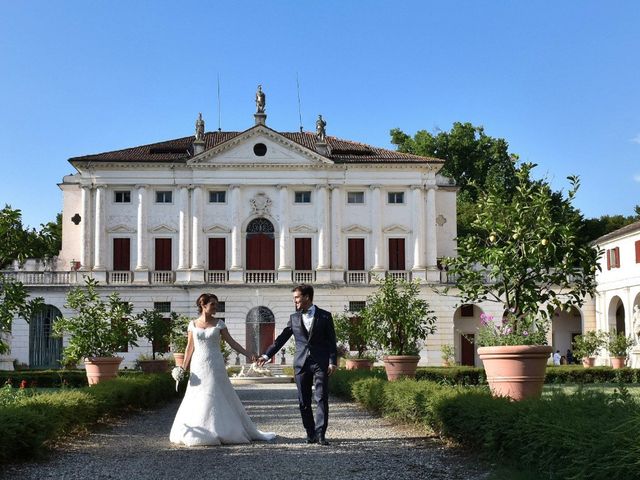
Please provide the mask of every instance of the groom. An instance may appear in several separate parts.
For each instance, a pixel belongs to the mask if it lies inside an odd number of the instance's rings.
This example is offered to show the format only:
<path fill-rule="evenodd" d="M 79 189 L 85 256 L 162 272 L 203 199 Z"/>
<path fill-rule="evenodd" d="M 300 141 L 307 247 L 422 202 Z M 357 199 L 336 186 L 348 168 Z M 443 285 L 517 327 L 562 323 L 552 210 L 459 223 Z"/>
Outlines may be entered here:
<path fill-rule="evenodd" d="M 302 284 L 292 289 L 296 313 L 292 314 L 287 325 L 275 341 L 258 360 L 260 367 L 280 350 L 293 334 L 296 346 L 296 351 L 293 363 L 302 422 L 307 433 L 307 443 L 318 443 L 322 445 L 330 445 L 325 436 L 328 420 L 328 378 L 337 368 L 337 348 L 333 320 L 330 313 L 313 305 L 314 290 L 310 285 Z M 312 385 L 315 385 L 316 414 L 314 419 L 312 408 Z"/>

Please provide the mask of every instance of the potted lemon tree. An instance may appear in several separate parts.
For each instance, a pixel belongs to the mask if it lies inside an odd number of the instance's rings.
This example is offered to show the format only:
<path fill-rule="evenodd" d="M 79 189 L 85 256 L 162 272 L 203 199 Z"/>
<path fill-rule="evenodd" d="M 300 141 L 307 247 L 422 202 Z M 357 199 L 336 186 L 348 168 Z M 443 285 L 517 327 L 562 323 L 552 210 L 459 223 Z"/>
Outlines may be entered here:
<path fill-rule="evenodd" d="M 74 316 L 63 316 L 54 323 L 54 333 L 59 336 L 69 334 L 69 340 L 63 351 L 63 361 L 67 364 L 75 364 L 84 359 L 89 385 L 116 377 L 122 358 L 115 355 L 131 346 L 137 346 L 137 339 L 141 331 L 140 326 L 132 317 L 133 306 L 130 302 L 122 300 L 117 292 L 112 293 L 106 300 L 102 299 L 97 291 L 98 283 L 95 279 L 87 278 L 84 287 L 80 286 L 72 289 L 68 292 L 66 307 L 76 312 Z"/>
<path fill-rule="evenodd" d="M 154 310 L 149 310 L 145 309 L 135 317 L 137 322 L 141 323 L 141 334 L 151 343 L 152 355 L 150 359 L 139 359 L 138 363 L 144 373 L 154 373 L 167 372 L 169 368 L 169 361 L 162 356 L 168 351 L 172 330 L 172 325 L 170 319 L 166 319 L 161 312 Z"/>
<path fill-rule="evenodd" d="M 344 353 L 345 361 L 345 366 L 347 370 L 353 370 L 357 369 L 370 370 L 375 362 L 376 358 L 375 352 L 371 349 L 367 340 L 368 339 L 367 322 L 359 315 L 345 310 L 344 312 L 333 316 L 336 335 L 336 339 Z"/>
<path fill-rule="evenodd" d="M 419 353 L 426 338 L 436 330 L 436 317 L 430 309 L 427 301 L 419 298 L 420 288 L 417 281 L 408 282 L 402 279 L 398 280 L 390 275 L 381 280 L 377 291 L 367 299 L 365 308 L 359 314 L 367 325 L 367 335 L 370 339 L 373 346 L 383 352 L 383 360 L 388 379 L 393 381 L 402 377 L 414 377 L 420 358 Z"/>
<path fill-rule="evenodd" d="M 605 345 L 607 342 L 607 338 L 605 333 L 601 331 L 589 331 L 582 335 L 578 335 L 573 339 L 574 354 L 576 358 L 582 359 L 582 363 L 585 368 L 589 368 L 595 366 L 595 359 L 599 352 Z"/>
<path fill-rule="evenodd" d="M 635 341 L 631 336 L 627 337 L 623 332 L 618 333 L 615 331 L 608 332 L 608 347 L 610 358 L 612 368 L 617 369 L 624 367 L 626 363 L 629 348 L 635 345 Z"/>
<path fill-rule="evenodd" d="M 188 339 L 187 333 L 188 329 L 189 319 L 186 315 L 178 314 L 172 311 L 171 316 L 171 323 L 170 342 L 176 366 L 182 366 L 183 361 Z"/>
<path fill-rule="evenodd" d="M 577 177 L 568 177 L 571 186 L 566 196 L 552 191 L 547 181 L 531 179 L 530 172 L 536 165 L 525 163 L 517 170 L 515 187 L 509 192 L 498 182 L 479 194 L 476 217 L 471 224 L 470 234 L 458 240 L 457 256 L 445 260 L 449 274 L 456 279 L 457 292 L 463 303 L 494 301 L 502 304 L 504 315 L 497 319 L 487 316 L 482 321 L 478 338 L 478 353 L 484 364 L 488 381 L 494 395 L 507 396 L 516 400 L 541 394 L 547 360 L 552 350 L 547 344 L 546 334 L 552 315 L 557 311 L 582 306 L 585 297 L 595 292 L 598 253 L 580 234 L 581 216 L 572 204 L 580 184 Z M 515 371 L 528 372 L 524 381 L 512 382 L 513 377 L 523 377 Z"/>

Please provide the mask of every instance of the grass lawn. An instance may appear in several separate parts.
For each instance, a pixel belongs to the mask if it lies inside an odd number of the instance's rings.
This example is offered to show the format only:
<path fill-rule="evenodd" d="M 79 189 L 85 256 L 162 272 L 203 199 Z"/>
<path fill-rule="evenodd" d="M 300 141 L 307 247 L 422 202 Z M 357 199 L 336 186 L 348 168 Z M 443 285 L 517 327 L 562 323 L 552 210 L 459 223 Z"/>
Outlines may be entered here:
<path fill-rule="evenodd" d="M 555 392 L 562 392 L 568 394 L 574 393 L 581 388 L 585 391 L 596 391 L 611 394 L 618 389 L 619 385 L 614 383 L 598 383 L 594 384 L 566 384 L 554 385 L 548 384 L 543 387 L 543 396 L 551 395 Z M 638 400 L 640 400 L 640 384 L 624 384 L 624 387 L 628 390 L 630 394 Z"/>

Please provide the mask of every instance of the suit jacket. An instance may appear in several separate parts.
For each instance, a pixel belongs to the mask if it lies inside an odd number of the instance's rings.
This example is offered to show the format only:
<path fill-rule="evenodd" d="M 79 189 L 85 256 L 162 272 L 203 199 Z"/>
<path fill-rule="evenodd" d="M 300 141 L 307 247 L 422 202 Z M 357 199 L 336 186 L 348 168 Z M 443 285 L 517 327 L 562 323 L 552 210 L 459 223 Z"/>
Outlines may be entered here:
<path fill-rule="evenodd" d="M 266 350 L 265 355 L 270 358 L 278 352 L 293 335 L 296 346 L 296 351 L 293 364 L 295 372 L 299 373 L 308 357 L 317 363 L 323 371 L 327 371 L 329 364 L 337 365 L 337 350 L 334 326 L 331 313 L 321 309 L 316 306 L 314 318 L 309 333 L 305 328 L 301 313 L 297 312 L 291 315 L 287 325 L 271 346 Z"/>

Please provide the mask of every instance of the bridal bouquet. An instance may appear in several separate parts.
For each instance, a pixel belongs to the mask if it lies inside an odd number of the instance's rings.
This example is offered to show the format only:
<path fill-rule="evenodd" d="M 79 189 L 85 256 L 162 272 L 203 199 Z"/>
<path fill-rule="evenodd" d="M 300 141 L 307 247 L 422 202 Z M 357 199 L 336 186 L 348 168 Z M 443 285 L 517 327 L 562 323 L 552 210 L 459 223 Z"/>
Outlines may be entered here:
<path fill-rule="evenodd" d="M 175 366 L 171 371 L 171 375 L 174 380 L 176 381 L 176 393 L 178 390 L 178 388 L 180 381 L 184 378 L 185 374 L 185 369 L 179 366 Z"/>

